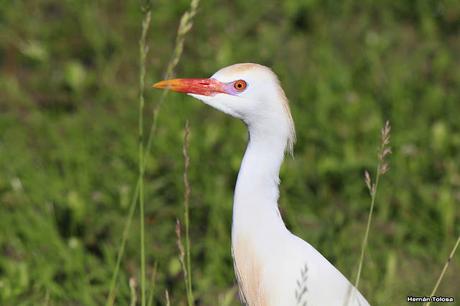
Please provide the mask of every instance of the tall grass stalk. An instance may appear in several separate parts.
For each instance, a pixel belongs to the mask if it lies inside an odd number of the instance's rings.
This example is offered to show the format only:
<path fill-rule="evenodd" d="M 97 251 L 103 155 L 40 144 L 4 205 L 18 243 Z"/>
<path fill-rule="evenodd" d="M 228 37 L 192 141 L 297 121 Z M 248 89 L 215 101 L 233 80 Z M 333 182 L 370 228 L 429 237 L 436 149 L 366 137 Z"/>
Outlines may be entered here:
<path fill-rule="evenodd" d="M 187 294 L 188 292 L 188 270 L 186 265 L 186 261 L 185 257 L 186 257 L 185 253 L 185 249 L 182 241 L 181 226 L 179 219 L 177 219 L 176 222 L 176 229 L 175 227 L 176 235 L 176 243 L 178 248 L 179 254 L 179 259 L 181 266 L 184 278 L 184 282 L 186 287 Z M 188 293 L 187 296 L 187 305 L 189 305 Z"/>
<path fill-rule="evenodd" d="M 181 18 L 177 32 L 174 50 L 170 59 L 167 66 L 166 71 L 164 75 L 164 79 L 169 79 L 174 75 L 174 71 L 180 60 L 182 55 L 186 36 L 189 33 L 193 26 L 193 21 L 197 13 L 200 1 L 201 0 L 191 0 L 189 10 L 184 13 Z M 159 101 L 155 106 L 152 113 L 152 122 L 147 142 L 146 151 L 149 152 L 153 138 L 154 133 L 156 129 L 157 119 L 160 109 L 166 98 L 170 90 L 163 91 Z"/>
<path fill-rule="evenodd" d="M 192 287 L 191 265 L 190 254 L 189 220 L 189 200 L 191 191 L 188 176 L 188 171 L 190 162 L 189 153 L 188 155 L 189 141 L 190 129 L 188 121 L 186 121 L 184 132 L 183 152 L 184 160 L 184 171 L 183 175 L 184 189 L 184 213 L 185 235 L 185 248 L 182 241 L 181 230 L 181 224 L 178 219 L 176 223 L 176 229 L 177 245 L 179 252 L 179 258 L 183 273 L 187 296 L 187 306 L 194 306 L 194 301 Z"/>
<path fill-rule="evenodd" d="M 146 306 L 146 278 L 145 255 L 145 244 L 144 205 L 145 207 L 144 198 L 144 174 L 145 170 L 144 153 L 144 138 L 143 117 L 144 105 L 145 69 L 145 63 L 148 51 L 148 47 L 146 45 L 146 38 L 151 19 L 151 13 L 150 8 L 145 8 L 144 13 L 144 18 L 142 24 L 142 32 L 139 44 L 140 67 L 139 80 L 139 148 L 139 198 L 140 216 L 139 214 L 140 222 L 140 243 L 141 253 L 140 257 L 141 265 L 141 305 Z"/>
<path fill-rule="evenodd" d="M 189 209 L 190 195 L 191 191 L 188 177 L 188 173 L 190 162 L 190 158 L 188 152 L 189 148 L 189 144 L 190 128 L 188 120 L 187 120 L 185 125 L 184 132 L 183 154 L 184 158 L 184 171 L 183 175 L 184 187 L 184 213 L 185 235 L 186 266 L 187 278 L 186 287 L 188 303 L 189 306 L 192 306 L 194 301 L 193 297 L 192 284 L 192 276 L 191 265 L 190 252 L 191 244 L 190 246 L 189 225 Z"/>
<path fill-rule="evenodd" d="M 187 305 L 190 306 L 194 305 L 192 286 L 192 273 L 190 255 L 190 238 L 189 229 L 190 219 L 189 214 L 190 192 L 190 184 L 188 180 L 188 171 L 190 164 L 190 158 L 188 153 L 190 132 L 190 127 L 188 121 L 186 121 L 184 131 L 184 143 L 182 149 L 182 153 L 184 157 L 184 213 L 185 235 L 185 248 L 182 241 L 181 226 L 179 219 L 176 222 L 176 237 L 177 247 L 179 251 L 179 259 L 184 277 L 185 288 L 187 293 Z"/>
<path fill-rule="evenodd" d="M 449 265 L 455 254 L 458 247 L 460 243 L 460 236 L 459 236 L 446 261 L 441 272 L 433 289 L 430 295 L 430 297 L 434 296 L 435 295 Z M 426 306 L 430 306 L 431 302 L 428 302 L 424 305 Z"/>
<path fill-rule="evenodd" d="M 366 228 L 361 245 L 361 249 L 357 272 L 354 284 L 354 288 L 351 295 L 348 296 L 348 302 L 344 305 L 348 305 L 349 300 L 355 293 L 359 286 L 360 279 L 365 255 L 365 251 L 367 247 L 370 230 L 376 198 L 377 191 L 381 177 L 389 170 L 389 167 L 386 158 L 391 153 L 390 138 L 391 127 L 389 121 L 387 121 L 381 131 L 380 144 L 378 152 L 378 162 L 376 168 L 376 173 L 373 181 L 368 171 L 365 171 L 364 177 L 366 185 L 369 191 L 371 199 L 371 203 L 368 216 Z"/>
<path fill-rule="evenodd" d="M 155 293 L 156 285 L 157 268 L 157 263 L 155 263 L 152 274 L 150 282 L 150 286 L 151 286 L 147 302 L 147 306 L 152 306 L 153 304 L 153 298 Z"/>
<path fill-rule="evenodd" d="M 200 0 L 192 0 L 190 6 L 189 10 L 182 15 L 180 24 L 177 32 L 176 41 L 173 54 L 168 64 L 165 74 L 165 78 L 170 78 L 174 73 L 175 68 L 179 62 L 182 55 L 186 36 L 190 31 L 193 25 L 193 21 L 199 6 Z M 110 288 L 106 303 L 106 306 L 111 306 L 114 304 L 116 284 L 122 260 L 125 250 L 126 242 L 129 236 L 129 232 L 131 225 L 136 205 L 140 190 L 141 181 L 138 177 L 135 190 L 132 197 L 128 214 L 126 219 L 121 242 L 117 255 L 116 263 L 112 277 Z M 154 108 L 152 112 L 152 123 L 149 130 L 148 139 L 144 151 L 144 153 L 150 152 L 154 134 L 156 129 L 157 119 L 161 106 L 164 102 L 169 91 L 165 90 L 162 94 L 159 101 Z M 145 165 L 148 155 L 144 154 L 143 165 Z"/>

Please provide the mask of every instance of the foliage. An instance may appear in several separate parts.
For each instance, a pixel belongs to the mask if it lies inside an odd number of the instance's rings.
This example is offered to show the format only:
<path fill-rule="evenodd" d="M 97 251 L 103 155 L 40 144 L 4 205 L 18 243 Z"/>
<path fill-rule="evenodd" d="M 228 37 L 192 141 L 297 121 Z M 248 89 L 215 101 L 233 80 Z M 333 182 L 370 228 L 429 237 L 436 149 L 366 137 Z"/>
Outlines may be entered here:
<path fill-rule="evenodd" d="M 229 64 L 249 61 L 269 65 L 277 72 L 290 99 L 298 137 L 294 158 L 287 158 L 282 170 L 280 207 L 289 228 L 316 247 L 350 279 L 354 278 L 369 207 L 368 192 L 362 178 L 365 169 L 372 169 L 379 143 L 378 134 L 386 119 L 392 123 L 392 155 L 388 158 L 391 168 L 380 185 L 359 288 L 376 305 L 404 304 L 407 295 L 429 294 L 460 231 L 460 89 L 460 5 L 458 1 L 306 1 L 213 1 L 201 1 L 175 74 L 186 77 L 204 77 Z M 101 305 L 105 303 L 126 218 L 138 176 L 138 114 L 139 40 L 143 15 L 139 1 L 0 1 L 0 305 Z M 190 233 L 194 299 L 198 305 L 238 305 L 230 251 L 231 207 L 233 188 L 247 136 L 243 124 L 180 94 L 170 94 L 161 108 L 151 151 L 145 155 L 145 211 L 147 280 L 151 278 L 157 262 L 154 305 L 165 305 L 167 295 L 171 305 L 185 305 L 187 298 L 176 243 L 176 219 L 183 215 L 183 125 L 190 120 Z M 180 18 L 190 5 L 189 0 L 171 1 L 153 1 L 146 74 L 146 85 L 162 78 L 173 49 Z M 119 277 L 115 301 L 121 306 L 129 303 L 139 275 L 139 220 L 133 220 Z M 459 297 L 460 258 L 454 256 L 437 293 Z M 145 89 L 144 132 L 149 130 L 154 109 L 162 93 Z"/>

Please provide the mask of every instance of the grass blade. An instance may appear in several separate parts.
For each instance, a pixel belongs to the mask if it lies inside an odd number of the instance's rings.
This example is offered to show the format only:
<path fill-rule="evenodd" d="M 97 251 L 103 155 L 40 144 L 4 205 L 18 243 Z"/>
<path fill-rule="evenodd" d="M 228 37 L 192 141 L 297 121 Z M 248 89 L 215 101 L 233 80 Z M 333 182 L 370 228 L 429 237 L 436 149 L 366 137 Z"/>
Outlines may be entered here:
<path fill-rule="evenodd" d="M 460 236 L 459 236 L 453 248 L 450 253 L 448 258 L 445 263 L 443 268 L 431 293 L 430 296 L 431 297 L 435 295 L 440 284 L 450 263 L 453 258 L 460 243 Z M 430 306 L 431 302 L 428 302 L 424 305 L 426 306 Z"/>
<path fill-rule="evenodd" d="M 114 305 L 115 295 L 116 283 L 118 276 L 122 258 L 124 254 L 125 249 L 127 240 L 129 235 L 129 231 L 132 221 L 135 210 L 138 197 L 140 183 L 139 185 L 139 180 L 138 180 L 134 194 L 131 201 L 129 210 L 128 214 L 123 231 L 121 243 L 117 255 L 117 259 L 114 271 L 112 276 L 110 288 L 106 303 L 106 306 L 110 306 Z"/>

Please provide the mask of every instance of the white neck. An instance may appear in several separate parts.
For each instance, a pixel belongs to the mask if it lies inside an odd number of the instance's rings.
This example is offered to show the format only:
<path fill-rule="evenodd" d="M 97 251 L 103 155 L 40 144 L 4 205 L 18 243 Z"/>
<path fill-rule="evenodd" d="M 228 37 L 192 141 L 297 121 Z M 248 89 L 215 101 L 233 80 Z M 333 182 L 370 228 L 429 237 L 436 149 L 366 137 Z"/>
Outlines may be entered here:
<path fill-rule="evenodd" d="M 281 126 L 272 125 L 269 130 L 261 126 L 253 125 L 249 125 L 249 142 L 239 172 L 234 195 L 233 220 L 232 235 L 234 239 L 239 234 L 247 236 L 250 235 L 266 234 L 287 230 L 281 218 L 279 211 L 277 202 L 279 195 L 279 173 L 280 167 L 283 161 L 287 138 L 287 134 Z"/>

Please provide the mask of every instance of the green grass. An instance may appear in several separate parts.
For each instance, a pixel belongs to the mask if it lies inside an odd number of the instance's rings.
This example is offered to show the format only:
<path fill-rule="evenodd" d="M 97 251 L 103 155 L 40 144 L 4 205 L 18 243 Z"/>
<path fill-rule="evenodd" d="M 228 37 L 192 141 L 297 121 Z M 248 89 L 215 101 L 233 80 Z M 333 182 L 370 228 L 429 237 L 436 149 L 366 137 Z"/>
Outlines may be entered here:
<path fill-rule="evenodd" d="M 362 178 L 363 171 L 374 167 L 379 131 L 387 118 L 392 124 L 392 154 L 389 161 L 391 168 L 380 185 L 359 286 L 374 305 L 404 305 L 406 296 L 430 294 L 460 232 L 459 190 L 460 184 L 460 57 L 460 8 L 458 1 L 362 2 L 287 1 L 266 3 L 239 0 L 230 2 L 202 1 L 194 16 L 194 24 L 182 45 L 181 58 L 170 71 L 168 64 L 174 58 L 177 32 L 183 13 L 190 10 L 190 1 L 153 1 L 150 30 L 146 38 L 150 50 L 146 62 L 146 86 L 167 76 L 206 77 L 223 66 L 248 60 L 271 66 L 279 75 L 290 101 L 298 135 L 294 158 L 288 158 L 282 168 L 280 208 L 289 228 L 316 247 L 350 279 L 354 278 L 369 209 L 368 192 Z M 58 1 L 0 1 L 0 234 L 0 305 L 100 305 L 106 303 L 127 218 L 138 179 L 138 139 L 139 37 L 143 16 L 139 2 L 89 1 L 63 2 Z M 143 128 L 147 142 L 155 112 L 155 133 L 145 154 L 144 175 L 146 280 L 155 279 L 152 305 L 176 305 L 186 305 L 188 297 L 176 244 L 175 221 L 183 215 L 183 126 L 188 119 L 191 126 L 188 179 L 194 191 L 190 194 L 190 254 L 193 278 L 193 299 L 201 305 L 238 305 L 231 260 L 230 243 L 232 193 L 247 135 L 243 124 L 203 105 L 189 97 L 172 93 L 163 99 L 160 92 L 146 89 Z M 140 303 L 140 222 L 135 218 L 130 226 L 115 289 L 116 305 L 130 305 L 133 287 Z M 451 261 L 436 294 L 458 296 L 460 262 L 458 253 Z"/>
<path fill-rule="evenodd" d="M 150 7 L 142 7 L 144 14 L 142 25 L 142 32 L 139 44 L 139 56 L 140 60 L 139 69 L 139 121 L 138 119 L 139 127 L 139 146 L 138 150 L 139 154 L 139 201 L 140 213 L 139 217 L 140 229 L 140 244 L 141 254 L 140 258 L 141 266 L 141 273 L 140 277 L 141 281 L 141 305 L 146 306 L 146 266 L 145 259 L 146 261 L 145 250 L 145 217 L 144 186 L 144 174 L 145 170 L 144 149 L 144 129 L 143 122 L 145 102 L 144 96 L 145 78 L 145 64 L 148 51 L 146 44 L 146 38 L 151 20 L 151 16 Z"/>

